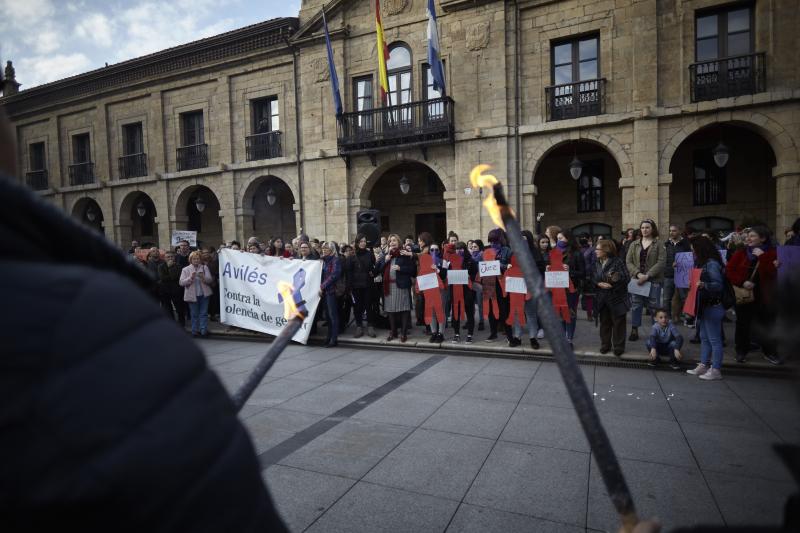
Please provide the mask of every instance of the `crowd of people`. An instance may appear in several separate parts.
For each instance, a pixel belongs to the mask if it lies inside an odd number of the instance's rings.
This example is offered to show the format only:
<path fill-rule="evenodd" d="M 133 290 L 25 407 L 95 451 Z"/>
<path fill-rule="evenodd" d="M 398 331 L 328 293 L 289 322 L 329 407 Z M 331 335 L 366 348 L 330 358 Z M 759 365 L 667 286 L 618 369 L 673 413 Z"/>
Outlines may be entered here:
<path fill-rule="evenodd" d="M 626 230 L 618 242 L 608 236 L 573 235 L 569 230 L 551 225 L 538 235 L 522 232 L 542 276 L 552 268 L 567 270 L 570 287 L 548 291 L 552 303 L 562 302 L 561 316 L 565 338 L 572 345 L 579 320 L 579 307 L 599 328 L 599 352 L 622 356 L 628 344 L 642 340 L 654 367 L 665 357 L 672 369 L 681 369 L 683 338 L 677 324 L 697 329 L 692 342 L 700 344 L 700 364 L 686 371 L 705 380 L 719 380 L 725 340 L 722 324 L 735 315 L 735 359 L 742 364 L 752 350 L 761 350 L 769 363 L 782 364 L 775 345 L 765 333 L 775 317 L 773 304 L 778 268 L 775 239 L 763 224 L 724 234 L 689 230 L 671 224 L 666 239 L 661 236 L 654 220 L 644 219 L 638 227 Z M 377 337 L 379 329 L 388 330 L 386 341 L 406 342 L 416 326 L 424 327 L 430 342 L 474 343 L 476 331 L 490 330 L 484 342 L 495 342 L 502 334 L 510 347 L 521 345 L 524 324 L 531 348 L 538 349 L 545 335 L 538 322 L 536 304 L 529 293 L 521 305 L 525 317 L 508 320 L 513 295 L 507 292 L 502 278 L 515 262 L 504 231 L 498 228 L 488 232 L 486 245 L 481 239 L 463 240 L 452 230 L 444 242 L 435 242 L 428 231 L 414 236 L 385 235 L 373 244 L 361 233 L 350 243 L 325 242 L 302 235 L 286 241 L 279 237 L 264 241 L 252 236 L 244 246 L 235 240 L 220 246 L 247 253 L 323 263 L 319 305 L 312 334 L 322 320 L 326 329 L 326 346 L 336 346 L 339 336 L 354 322 L 354 337 Z M 168 314 L 184 326 L 188 314 L 193 336 L 208 336 L 208 319 L 219 320 L 217 248 L 209 247 L 192 250 L 184 240 L 173 250 L 150 249 L 144 264 L 156 281 L 152 293 Z M 693 291 L 676 285 L 676 254 L 691 252 L 695 268 L 701 270 L 692 311 L 684 314 L 685 301 Z M 423 264 L 440 278 L 438 294 L 417 290 L 416 280 Z M 488 259 L 499 261 L 501 276 L 480 277 L 477 265 Z M 466 270 L 469 284 L 460 286 L 447 284 L 449 269 Z M 785 235 L 785 244 L 800 246 L 800 218 Z M 441 302 L 441 307 L 426 311 L 426 296 Z M 139 243 L 133 242 L 130 253 L 134 255 Z"/>

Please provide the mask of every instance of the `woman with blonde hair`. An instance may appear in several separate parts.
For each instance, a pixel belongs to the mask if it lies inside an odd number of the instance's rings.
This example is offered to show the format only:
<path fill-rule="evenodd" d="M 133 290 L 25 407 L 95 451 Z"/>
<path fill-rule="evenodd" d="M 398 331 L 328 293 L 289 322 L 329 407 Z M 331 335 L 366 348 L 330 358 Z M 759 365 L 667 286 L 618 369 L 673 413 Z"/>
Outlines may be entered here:
<path fill-rule="evenodd" d="M 412 276 L 416 273 L 416 269 L 412 252 L 401 248 L 402 242 L 398 234 L 393 234 L 388 237 L 389 252 L 382 256 L 375 267 L 375 272 L 382 272 L 384 301 L 384 310 L 388 314 L 390 323 L 390 331 L 387 341 L 391 341 L 398 337 L 398 320 L 401 324 L 400 337 L 400 342 L 406 342 L 409 317 L 410 317 Z"/>
<path fill-rule="evenodd" d="M 203 337 L 208 337 L 208 307 L 210 298 L 213 293 L 211 286 L 213 278 L 208 267 L 202 263 L 202 256 L 200 251 L 194 251 L 189 256 L 189 265 L 183 268 L 179 281 L 180 286 L 184 287 L 184 301 L 188 303 L 191 319 L 192 336 L 197 337 L 198 333 Z"/>

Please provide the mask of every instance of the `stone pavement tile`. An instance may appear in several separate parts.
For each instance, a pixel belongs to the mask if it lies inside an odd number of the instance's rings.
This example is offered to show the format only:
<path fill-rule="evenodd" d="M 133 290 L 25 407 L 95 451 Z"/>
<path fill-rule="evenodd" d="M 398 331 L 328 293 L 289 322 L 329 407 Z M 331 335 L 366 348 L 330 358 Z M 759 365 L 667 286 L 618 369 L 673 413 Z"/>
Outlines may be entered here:
<path fill-rule="evenodd" d="M 534 382 L 539 382 L 556 383 L 564 387 L 564 383 L 559 368 L 555 362 L 543 362 L 534 377 Z M 590 391 L 594 385 L 595 367 L 591 365 L 579 365 Z"/>
<path fill-rule="evenodd" d="M 758 430 L 767 430 L 766 426 L 756 413 L 741 400 L 735 396 L 719 395 L 706 389 L 687 393 L 678 392 L 668 399 L 678 422 L 691 422 L 707 424 L 750 428 Z M 712 382 L 707 385 L 720 386 L 721 382 Z"/>
<path fill-rule="evenodd" d="M 365 364 L 357 363 L 341 362 L 338 359 L 321 363 L 293 374 L 291 378 L 326 382 L 334 380 L 359 368 Z"/>
<path fill-rule="evenodd" d="M 422 426 L 424 428 L 493 439 L 497 439 L 515 408 L 516 403 L 490 400 L 457 395 L 452 397 L 439 408 Z"/>
<path fill-rule="evenodd" d="M 349 353 L 355 350 L 355 348 L 345 347 L 330 348 L 320 347 L 314 347 L 315 349 L 306 351 L 296 356 L 295 359 L 303 359 L 312 361 L 323 362 L 335 359 L 347 353 Z"/>
<path fill-rule="evenodd" d="M 249 355 L 241 358 L 222 363 L 218 365 L 215 365 L 215 369 L 224 372 L 234 373 L 241 372 L 249 372 L 254 368 L 260 359 L 261 357 Z"/>
<path fill-rule="evenodd" d="M 533 532 L 542 533 L 583 533 L 585 529 L 556 522 L 552 522 L 518 514 L 466 504 L 461 504 L 446 533 L 529 533 Z"/>
<path fill-rule="evenodd" d="M 680 467 L 626 460 L 622 459 L 620 463 L 635 504 L 638 516 L 644 518 L 655 518 L 661 523 L 664 531 L 671 531 L 680 526 L 689 526 L 698 524 L 711 525 L 723 525 L 722 517 L 698 467 Z M 618 531 L 620 524 L 619 518 L 608 495 L 596 464 L 592 461 L 587 527 L 608 531 Z"/>
<path fill-rule="evenodd" d="M 459 500 L 463 497 L 492 447 L 493 441 L 479 438 L 423 429 L 417 429 L 364 477 L 365 481 L 444 498 Z"/>
<path fill-rule="evenodd" d="M 517 403 L 527 388 L 530 382 L 530 378 L 523 377 L 500 376 L 484 374 L 477 374 L 463 387 L 456 393 L 461 396 L 467 396 L 491 400 L 511 402 Z"/>
<path fill-rule="evenodd" d="M 598 366 L 595 370 L 595 388 L 597 389 L 613 385 L 617 388 L 624 386 L 633 387 L 643 389 L 657 390 L 659 386 L 657 379 L 652 370 L 645 369 L 629 368 L 607 367 Z"/>
<path fill-rule="evenodd" d="M 745 400 L 752 399 L 789 401 L 798 399 L 798 391 L 800 387 L 797 382 L 787 379 L 774 379 L 758 377 L 742 376 L 726 376 L 724 380 L 728 387 Z"/>
<path fill-rule="evenodd" d="M 615 384 L 612 389 L 610 385 L 602 386 L 598 385 L 595 389 L 594 395 L 595 405 L 600 413 L 608 412 L 623 415 L 670 420 L 675 419 L 667 400 L 658 387 L 642 389 L 631 387 L 624 385 Z"/>
<path fill-rule="evenodd" d="M 373 387 L 367 387 L 346 383 L 339 382 L 337 383 L 327 383 L 293 398 L 281 404 L 281 408 L 298 411 L 326 415 L 330 415 L 361 397 L 372 391 Z"/>
<path fill-rule="evenodd" d="M 530 405 L 519 404 L 499 439 L 506 441 L 589 453 L 590 449 L 582 430 L 577 415 L 573 409 L 548 406 Z"/>
<path fill-rule="evenodd" d="M 422 392 L 434 394 L 443 394 L 450 395 L 454 394 L 475 375 L 472 373 L 456 372 L 445 370 L 439 370 L 438 364 L 398 388 L 398 390 L 402 390 L 410 392 Z"/>
<path fill-rule="evenodd" d="M 457 508 L 458 502 L 381 486 L 363 482 L 359 482 L 308 529 L 308 533 L 412 533 L 444 531 Z"/>
<path fill-rule="evenodd" d="M 381 423 L 417 427 L 436 411 L 450 397 L 446 395 L 424 393 L 413 391 L 395 390 L 353 416 L 354 419 L 363 419 Z"/>
<path fill-rule="evenodd" d="M 721 382 L 709 382 L 701 380 L 695 376 L 686 374 L 685 370 L 681 371 L 669 371 L 666 370 L 653 372 L 661 386 L 664 394 L 668 396 L 671 394 L 677 395 L 682 392 L 688 394 L 699 392 L 707 394 L 713 394 L 726 397 L 734 397 L 736 396 L 729 387 L 729 378 L 727 377 Z"/>
<path fill-rule="evenodd" d="M 253 393 L 246 403 L 248 405 L 271 407 L 282 403 L 322 385 L 322 382 L 295 379 L 291 377 L 277 379 L 260 384 Z"/>
<path fill-rule="evenodd" d="M 272 366 L 267 374 L 269 376 L 279 378 L 286 377 L 311 367 L 321 364 L 320 362 L 297 358 L 287 359 L 279 358 Z"/>
<path fill-rule="evenodd" d="M 429 358 L 435 354 L 427 353 L 403 352 L 390 352 L 374 364 L 385 366 L 390 366 L 407 370 L 416 366 Z"/>
<path fill-rule="evenodd" d="M 263 356 L 269 349 L 272 343 L 262 342 L 240 342 L 237 347 L 226 352 L 226 354 L 231 355 L 254 356 Z"/>
<path fill-rule="evenodd" d="M 772 449 L 772 445 L 779 440 L 771 431 L 763 431 L 746 428 L 739 428 L 684 422 L 680 423 L 702 470 L 781 481 L 790 480 L 788 472 L 781 461 Z"/>
<path fill-rule="evenodd" d="M 282 460 L 281 464 L 314 471 L 356 479 L 360 479 L 413 430 L 407 427 L 379 424 L 371 421 L 350 419 L 341 423 Z"/>
<path fill-rule="evenodd" d="M 479 372 L 489 364 L 492 359 L 482 357 L 450 355 L 436 365 L 437 370 L 441 371 L 461 373 L 472 373 L 473 375 Z"/>
<path fill-rule="evenodd" d="M 238 417 L 242 420 L 246 419 L 266 409 L 264 406 L 252 405 L 246 403 L 238 413 Z"/>
<path fill-rule="evenodd" d="M 751 478 L 711 472 L 706 472 L 705 477 L 728 525 L 733 526 L 753 525 L 764 526 L 780 526 L 783 522 L 785 505 L 788 497 L 797 491 L 797 485 L 792 482 L 781 482 Z"/>
<path fill-rule="evenodd" d="M 619 415 L 603 411 L 601 415 L 601 420 L 618 457 L 643 461 L 661 463 L 677 466 L 697 466 L 678 422 L 672 420 L 650 419 L 642 417 Z"/>
<path fill-rule="evenodd" d="M 252 356 L 237 354 L 230 354 L 225 353 L 221 354 L 208 355 L 206 356 L 207 362 L 211 367 L 218 367 L 224 364 L 241 359 L 250 357 Z"/>
<path fill-rule="evenodd" d="M 226 372 L 222 372 L 214 370 L 215 373 L 220 380 L 227 391 L 230 395 L 236 390 L 248 374 L 241 372 L 234 373 Z"/>
<path fill-rule="evenodd" d="M 406 371 L 396 367 L 373 364 L 366 364 L 349 373 L 343 375 L 335 381 L 338 381 L 373 387 L 376 388 L 403 374 Z"/>
<path fill-rule="evenodd" d="M 271 448 L 310 426 L 323 418 L 319 415 L 295 412 L 272 408 L 268 408 L 243 420 L 244 424 L 251 436 L 258 454 Z"/>
<path fill-rule="evenodd" d="M 800 443 L 800 402 L 794 399 L 786 401 L 770 399 L 746 399 L 745 402 L 768 426 L 784 440 L 795 444 Z"/>
<path fill-rule="evenodd" d="M 482 468 L 463 502 L 584 527 L 585 517 L 589 467 L 589 455 L 584 453 L 505 442 L 499 441 Z"/>
<path fill-rule="evenodd" d="M 497 358 L 499 359 L 492 359 L 479 373 L 483 374 L 505 376 L 524 378 L 532 378 L 539 368 L 541 362 L 530 360 L 525 360 L 519 361 Z"/>
<path fill-rule="evenodd" d="M 280 515 L 284 520 L 290 531 L 300 532 L 307 528 L 328 508 L 353 486 L 354 481 L 345 478 L 311 472 L 279 465 L 274 465 L 266 469 L 263 476 L 267 484 L 276 507 Z"/>
<path fill-rule="evenodd" d="M 376 364 L 389 354 L 389 352 L 380 350 L 368 349 L 361 348 L 344 354 L 335 359 L 337 362 L 358 363 L 362 365 L 369 364 Z"/>
<path fill-rule="evenodd" d="M 520 400 L 520 404 L 529 405 L 537 405 L 558 407 L 565 408 L 572 408 L 572 402 L 563 383 L 553 382 L 546 382 L 542 380 L 536 380 L 535 377 Z"/>

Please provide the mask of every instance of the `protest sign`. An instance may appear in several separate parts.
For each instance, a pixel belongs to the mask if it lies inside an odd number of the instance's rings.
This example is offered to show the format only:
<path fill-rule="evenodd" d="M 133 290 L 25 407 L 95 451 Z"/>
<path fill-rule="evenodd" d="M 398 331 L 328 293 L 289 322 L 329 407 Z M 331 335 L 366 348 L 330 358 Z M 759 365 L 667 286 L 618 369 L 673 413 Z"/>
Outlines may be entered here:
<path fill-rule="evenodd" d="M 777 246 L 778 272 L 778 279 L 780 283 L 782 283 L 788 280 L 792 274 L 800 273 L 800 246 Z"/>
<path fill-rule="evenodd" d="M 439 287 L 438 282 L 438 275 L 434 273 L 422 275 L 417 277 L 417 283 L 419 291 L 423 291 L 431 289 L 435 289 Z"/>
<path fill-rule="evenodd" d="M 689 292 L 686 299 L 683 310 L 684 313 L 691 316 L 696 316 L 697 291 L 698 292 L 697 284 L 700 280 L 702 269 L 695 268 L 691 270 Z"/>
<path fill-rule="evenodd" d="M 689 288 L 689 283 L 690 273 L 694 266 L 694 258 L 692 252 L 681 252 L 675 254 L 674 280 L 676 288 Z"/>
<path fill-rule="evenodd" d="M 569 271 L 546 271 L 545 274 L 545 288 L 569 288 Z"/>
<path fill-rule="evenodd" d="M 646 282 L 640 285 L 636 279 L 631 279 L 628 285 L 628 291 L 630 294 L 642 296 L 649 299 L 651 288 L 651 282 Z"/>
<path fill-rule="evenodd" d="M 468 270 L 447 270 L 447 280 L 448 284 L 453 285 L 468 285 Z"/>
<path fill-rule="evenodd" d="M 527 289 L 524 278 L 516 277 L 506 277 L 505 282 L 506 292 L 508 293 L 527 294 Z"/>
<path fill-rule="evenodd" d="M 171 236 L 171 245 L 176 247 L 181 240 L 186 240 L 192 248 L 197 246 L 197 231 L 181 230 L 173 230 Z"/>
<path fill-rule="evenodd" d="M 284 305 L 279 298 L 278 284 L 281 280 L 291 285 L 305 303 L 308 313 L 301 327 L 292 339 L 298 342 L 306 344 L 312 326 L 314 314 L 320 301 L 321 261 L 297 261 L 246 253 L 222 248 L 219 254 L 219 261 L 220 318 L 222 323 L 277 336 L 287 321 L 284 317 Z"/>
<path fill-rule="evenodd" d="M 134 255 L 137 259 L 143 263 L 147 263 L 148 258 L 151 248 L 136 248 L 134 251 Z M 165 250 L 159 249 L 159 255 L 162 262 L 165 258 Z"/>
<path fill-rule="evenodd" d="M 483 261 L 479 262 L 479 275 L 482 277 L 486 277 L 497 276 L 501 275 L 500 263 L 497 259 L 492 261 Z"/>

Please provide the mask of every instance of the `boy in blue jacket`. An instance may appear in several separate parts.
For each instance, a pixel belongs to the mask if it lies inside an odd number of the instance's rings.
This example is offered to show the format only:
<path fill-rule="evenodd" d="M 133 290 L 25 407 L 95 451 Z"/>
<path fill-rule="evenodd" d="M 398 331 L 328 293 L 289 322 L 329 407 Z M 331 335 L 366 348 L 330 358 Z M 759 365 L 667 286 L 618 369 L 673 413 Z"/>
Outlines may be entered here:
<path fill-rule="evenodd" d="M 656 311 L 655 322 L 652 327 L 651 333 L 645 345 L 649 351 L 650 357 L 648 364 L 651 366 L 657 366 L 661 356 L 668 356 L 670 367 L 675 370 L 681 370 L 680 360 L 683 358 L 680 350 L 683 343 L 683 339 L 680 333 L 671 321 L 665 309 L 660 309 Z"/>

